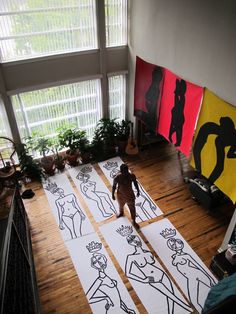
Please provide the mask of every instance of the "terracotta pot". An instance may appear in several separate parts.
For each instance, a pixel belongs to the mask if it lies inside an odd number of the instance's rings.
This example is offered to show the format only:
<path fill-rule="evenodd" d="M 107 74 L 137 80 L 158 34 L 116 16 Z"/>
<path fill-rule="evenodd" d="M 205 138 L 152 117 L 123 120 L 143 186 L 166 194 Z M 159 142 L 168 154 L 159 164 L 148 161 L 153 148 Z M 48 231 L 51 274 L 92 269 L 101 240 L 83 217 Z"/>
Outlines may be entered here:
<path fill-rule="evenodd" d="M 72 153 L 72 155 L 70 150 L 69 150 L 67 151 L 66 152 L 66 159 L 68 163 L 70 166 L 74 166 L 78 165 L 78 159 L 80 154 L 78 153 L 80 152 Z"/>
<path fill-rule="evenodd" d="M 49 175 L 53 175 L 55 171 L 55 165 L 54 158 L 50 156 L 46 156 L 46 157 L 41 158 L 40 162 L 43 169 L 44 169 L 45 173 Z"/>
<path fill-rule="evenodd" d="M 65 160 L 63 159 L 58 159 L 56 160 L 55 161 L 55 165 L 56 167 L 59 171 L 63 171 L 65 167 Z"/>
<path fill-rule="evenodd" d="M 84 152 L 86 153 L 81 153 L 80 156 L 81 162 L 84 164 L 89 163 L 91 160 L 91 153 L 89 152 Z"/>

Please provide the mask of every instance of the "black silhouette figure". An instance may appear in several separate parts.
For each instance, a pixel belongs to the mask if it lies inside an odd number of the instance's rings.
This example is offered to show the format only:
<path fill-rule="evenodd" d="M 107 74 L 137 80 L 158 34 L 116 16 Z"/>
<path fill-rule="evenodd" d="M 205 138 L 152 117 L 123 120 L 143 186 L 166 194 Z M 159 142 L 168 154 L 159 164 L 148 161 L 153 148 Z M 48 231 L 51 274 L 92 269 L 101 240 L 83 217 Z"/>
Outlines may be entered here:
<path fill-rule="evenodd" d="M 208 122 L 202 125 L 199 131 L 194 144 L 193 151 L 193 155 L 196 169 L 201 173 L 202 168 L 201 163 L 201 152 L 208 139 L 208 136 L 212 135 L 216 135 L 215 143 L 216 151 L 216 157 L 217 159 L 216 164 L 212 172 L 209 177 L 209 181 L 213 183 L 219 178 L 224 169 L 225 157 L 230 158 L 236 158 L 236 131 L 233 120 L 229 117 L 221 117 L 219 125 L 213 122 Z M 226 153 L 224 148 L 229 147 L 226 157 L 225 155 Z"/>
<path fill-rule="evenodd" d="M 152 72 L 152 81 L 150 86 L 145 95 L 145 101 L 146 99 L 145 106 L 147 110 L 148 111 L 139 110 L 141 109 L 135 110 L 135 116 L 136 116 L 142 120 L 144 124 L 148 126 L 148 128 L 156 134 L 157 121 L 158 109 L 159 111 L 158 104 L 158 100 L 160 95 L 161 89 L 161 84 L 163 76 L 162 69 L 161 67 L 155 66 Z"/>
<path fill-rule="evenodd" d="M 176 87 L 174 93 L 175 93 L 174 100 L 174 105 L 171 111 L 172 115 L 169 133 L 169 139 L 177 148 L 181 145 L 182 138 L 183 126 L 185 121 L 184 112 L 185 100 L 185 96 L 187 85 L 186 87 L 186 82 L 183 80 L 176 79 Z M 173 142 L 172 137 L 175 132 L 176 134 L 176 140 L 175 145 Z"/>

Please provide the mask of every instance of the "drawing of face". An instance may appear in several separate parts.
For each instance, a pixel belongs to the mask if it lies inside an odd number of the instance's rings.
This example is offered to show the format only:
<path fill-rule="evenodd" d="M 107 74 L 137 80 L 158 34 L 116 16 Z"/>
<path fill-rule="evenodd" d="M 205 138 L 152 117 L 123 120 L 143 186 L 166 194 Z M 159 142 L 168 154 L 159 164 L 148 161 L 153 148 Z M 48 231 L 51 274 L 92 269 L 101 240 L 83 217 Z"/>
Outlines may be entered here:
<path fill-rule="evenodd" d="M 53 195 L 58 196 L 64 195 L 64 190 L 61 188 L 56 187 L 53 189 L 49 191 L 53 194 Z"/>
<path fill-rule="evenodd" d="M 182 240 L 173 238 L 171 238 L 167 240 L 167 245 L 171 250 L 176 251 L 182 250 L 184 246 L 184 244 Z"/>
<path fill-rule="evenodd" d="M 94 253 L 91 259 L 91 266 L 96 269 L 100 271 L 106 269 L 107 265 L 107 259 L 103 254 L 99 253 Z"/>
<path fill-rule="evenodd" d="M 76 177 L 77 179 L 85 183 L 88 182 L 88 181 L 90 177 L 90 175 L 89 174 L 85 174 L 81 172 L 79 172 L 79 173 Z"/>
<path fill-rule="evenodd" d="M 127 236 L 127 242 L 131 245 L 137 247 L 141 247 L 142 245 L 142 243 L 139 237 L 134 235 L 131 235 Z"/>

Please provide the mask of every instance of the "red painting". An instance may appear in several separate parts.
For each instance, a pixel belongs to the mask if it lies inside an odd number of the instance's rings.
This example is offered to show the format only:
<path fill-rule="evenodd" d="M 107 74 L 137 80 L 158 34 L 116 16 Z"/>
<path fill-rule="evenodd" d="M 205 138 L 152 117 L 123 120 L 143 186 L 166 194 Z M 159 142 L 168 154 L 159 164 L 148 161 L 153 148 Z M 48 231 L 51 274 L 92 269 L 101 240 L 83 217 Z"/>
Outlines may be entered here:
<path fill-rule="evenodd" d="M 159 121 L 157 129 L 158 133 L 164 136 L 167 140 L 175 145 L 177 149 L 187 156 L 189 156 L 193 139 L 195 126 L 199 111 L 203 93 L 203 88 L 201 87 L 186 81 L 177 76 L 173 73 L 166 69 L 165 68 L 164 84 L 162 93 L 160 110 Z"/>
<path fill-rule="evenodd" d="M 139 119 L 147 126 L 150 131 L 156 133 L 157 129 L 158 120 L 159 114 L 160 101 L 162 92 L 163 80 L 164 73 L 163 68 L 153 64 L 146 62 L 137 56 L 136 61 L 135 88 L 134 91 L 134 115 Z"/>

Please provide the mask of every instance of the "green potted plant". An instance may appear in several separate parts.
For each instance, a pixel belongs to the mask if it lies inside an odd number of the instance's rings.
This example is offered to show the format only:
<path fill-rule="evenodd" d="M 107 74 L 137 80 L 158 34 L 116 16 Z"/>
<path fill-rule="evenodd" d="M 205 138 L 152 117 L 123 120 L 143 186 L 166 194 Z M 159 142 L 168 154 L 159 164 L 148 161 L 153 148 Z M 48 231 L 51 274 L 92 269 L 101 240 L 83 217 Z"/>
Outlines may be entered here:
<path fill-rule="evenodd" d="M 117 132 L 116 136 L 118 148 L 119 149 L 119 153 L 121 153 L 121 154 L 125 153 L 125 149 L 127 145 L 129 136 L 130 134 L 130 125 L 131 121 L 122 120 L 122 121 L 117 123 Z"/>
<path fill-rule="evenodd" d="M 66 158 L 68 162 L 71 166 L 76 166 L 78 163 L 78 159 L 80 154 L 79 150 L 80 146 L 87 142 L 86 131 L 80 129 L 76 127 L 68 125 L 69 126 L 64 126 L 59 129 L 58 137 L 60 145 L 66 148 L 67 148 L 66 153 Z"/>
<path fill-rule="evenodd" d="M 31 179 L 32 180 L 36 180 L 40 182 L 42 181 L 42 179 L 44 176 L 42 169 L 37 161 L 36 162 L 30 154 L 25 144 L 21 143 L 23 144 L 18 144 L 16 147 L 17 153 L 19 160 L 19 164 L 21 175 Z"/>
<path fill-rule="evenodd" d="M 54 154 L 55 167 L 60 171 L 63 171 L 65 167 L 65 157 L 63 153 L 63 152 L 60 151 L 64 148 L 60 145 L 59 141 L 58 136 L 55 136 L 52 140 L 52 150 Z"/>
<path fill-rule="evenodd" d="M 31 137 L 28 137 L 26 141 L 27 145 L 27 147 L 37 152 L 42 156 L 40 160 L 40 163 L 46 174 L 51 175 L 53 175 L 55 171 L 55 164 L 53 156 L 46 155 L 52 151 L 52 143 L 51 139 L 50 139 L 45 136 L 41 135 L 38 133 L 33 133 Z"/>
<path fill-rule="evenodd" d="M 88 139 L 85 139 L 85 140 L 81 142 L 79 148 L 80 154 L 80 158 L 82 163 L 87 163 L 91 161 L 92 157 L 92 146 Z"/>
<path fill-rule="evenodd" d="M 116 119 L 103 118 L 99 120 L 97 124 L 94 132 L 94 136 L 92 142 L 92 149 L 95 159 L 100 160 L 104 160 L 104 159 L 112 157 L 116 155 L 116 147 L 117 145 L 116 140 L 118 124 L 117 125 Z"/>

